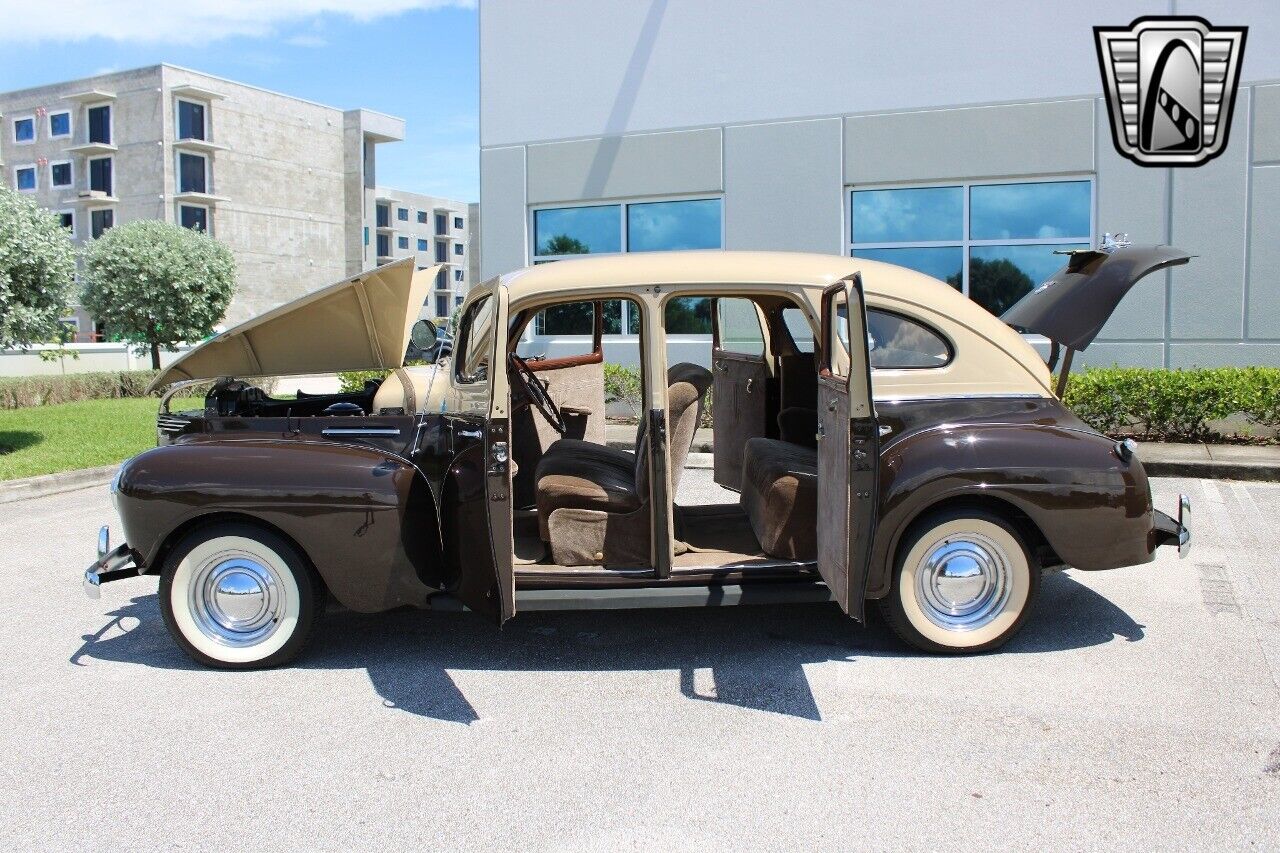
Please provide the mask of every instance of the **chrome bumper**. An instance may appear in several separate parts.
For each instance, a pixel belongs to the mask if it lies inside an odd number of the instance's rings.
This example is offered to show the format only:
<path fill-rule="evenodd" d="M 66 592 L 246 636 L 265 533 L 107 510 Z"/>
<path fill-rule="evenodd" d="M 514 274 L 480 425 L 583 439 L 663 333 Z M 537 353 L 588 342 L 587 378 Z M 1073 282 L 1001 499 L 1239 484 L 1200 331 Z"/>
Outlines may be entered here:
<path fill-rule="evenodd" d="M 114 549 L 110 549 L 109 530 L 106 525 L 100 529 L 98 539 L 98 559 L 85 570 L 83 581 L 83 588 L 88 597 L 95 600 L 100 598 L 100 588 L 101 584 L 139 575 L 139 568 L 134 563 L 132 552 L 126 542 Z"/>
<path fill-rule="evenodd" d="M 1176 520 L 1159 510 L 1154 512 L 1155 522 L 1153 531 L 1156 547 L 1176 544 L 1179 557 L 1184 559 L 1190 551 L 1191 535 L 1188 525 L 1190 512 L 1190 501 L 1187 495 L 1181 494 L 1179 498 L 1179 506 Z"/>

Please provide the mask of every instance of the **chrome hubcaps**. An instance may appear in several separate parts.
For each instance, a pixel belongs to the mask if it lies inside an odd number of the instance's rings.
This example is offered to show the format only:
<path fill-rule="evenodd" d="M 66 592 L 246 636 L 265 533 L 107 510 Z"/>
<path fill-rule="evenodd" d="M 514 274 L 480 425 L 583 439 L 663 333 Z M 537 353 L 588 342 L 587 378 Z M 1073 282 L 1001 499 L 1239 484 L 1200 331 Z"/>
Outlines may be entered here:
<path fill-rule="evenodd" d="M 195 571 L 191 588 L 191 612 L 196 624 L 205 635 L 221 644 L 238 647 L 255 645 L 273 634 L 279 624 L 279 617 L 284 608 L 284 588 L 276 569 L 268 562 L 242 552 L 225 552 L 212 556 Z"/>
<path fill-rule="evenodd" d="M 988 537 L 975 533 L 963 533 L 946 537 L 930 548 L 917 567 L 916 576 L 917 597 L 922 611 L 931 622 L 947 630 L 968 631 L 984 627 L 1003 611 L 1008 601 L 1011 589 L 1011 568 L 1009 558 L 1002 547 Z"/>

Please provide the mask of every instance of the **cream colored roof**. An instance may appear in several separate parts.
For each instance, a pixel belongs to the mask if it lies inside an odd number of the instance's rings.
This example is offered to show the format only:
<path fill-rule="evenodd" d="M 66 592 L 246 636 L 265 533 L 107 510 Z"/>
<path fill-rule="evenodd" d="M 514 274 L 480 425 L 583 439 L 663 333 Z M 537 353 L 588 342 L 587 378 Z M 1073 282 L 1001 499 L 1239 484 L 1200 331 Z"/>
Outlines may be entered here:
<path fill-rule="evenodd" d="M 242 323 L 203 342 L 174 361 L 152 382 L 152 390 L 179 380 L 300 374 L 401 367 L 413 327 L 439 266 L 415 272 L 413 258 L 406 258 L 327 286 Z"/>
<path fill-rule="evenodd" d="M 971 299 L 940 280 L 906 268 L 879 261 L 835 255 L 786 252 L 699 250 L 628 254 L 574 258 L 525 268 L 500 276 L 497 283 L 507 288 L 512 302 L 534 295 L 570 295 L 573 291 L 646 285 L 725 285 L 760 284 L 804 288 L 815 304 L 820 290 L 855 272 L 861 272 L 867 303 L 917 313 L 912 308 L 922 309 L 932 318 L 944 318 L 1000 350 L 1020 365 L 1023 377 L 1032 380 L 1037 389 L 1047 391 L 1049 375 L 1041 357 L 1017 332 Z M 976 368 L 984 357 L 971 350 L 965 358 Z"/>

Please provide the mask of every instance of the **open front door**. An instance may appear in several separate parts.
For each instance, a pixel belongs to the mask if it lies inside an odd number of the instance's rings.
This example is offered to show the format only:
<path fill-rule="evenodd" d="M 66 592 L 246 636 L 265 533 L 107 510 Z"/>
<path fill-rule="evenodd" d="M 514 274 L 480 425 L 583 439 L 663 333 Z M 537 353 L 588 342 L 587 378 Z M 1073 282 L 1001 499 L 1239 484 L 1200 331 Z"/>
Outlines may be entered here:
<path fill-rule="evenodd" d="M 818 570 L 842 610 L 862 622 L 864 616 L 864 594 L 878 499 L 879 450 L 878 431 L 872 400 L 865 312 L 860 274 L 855 274 L 826 289 L 822 296 L 821 341 L 818 363 Z"/>
<path fill-rule="evenodd" d="M 506 289 L 500 286 L 470 302 L 459 324 L 459 333 L 453 356 L 447 363 L 458 404 L 457 411 L 442 415 L 449 468 L 441 498 L 441 515 L 446 563 L 457 568 L 457 577 L 446 589 L 470 609 L 503 623 L 515 613 L 510 468 L 510 392 L 507 353 L 508 306 Z"/>

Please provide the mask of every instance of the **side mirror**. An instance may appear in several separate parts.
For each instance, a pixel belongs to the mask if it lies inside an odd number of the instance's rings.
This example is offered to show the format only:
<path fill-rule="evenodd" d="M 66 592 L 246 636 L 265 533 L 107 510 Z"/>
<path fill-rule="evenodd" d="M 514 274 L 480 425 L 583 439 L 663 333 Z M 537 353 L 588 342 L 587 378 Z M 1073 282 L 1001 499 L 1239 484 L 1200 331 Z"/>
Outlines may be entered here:
<path fill-rule="evenodd" d="M 434 323 L 426 319 L 419 319 L 411 329 L 411 341 L 413 346 L 423 351 L 429 350 L 436 344 L 438 333 Z"/>

